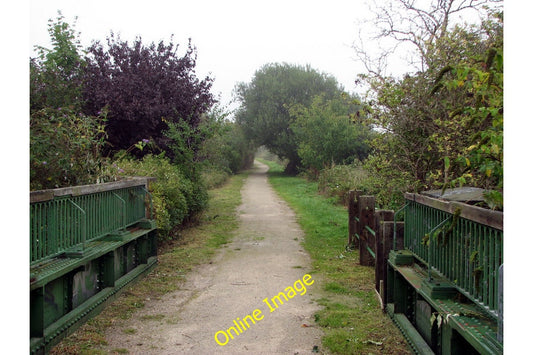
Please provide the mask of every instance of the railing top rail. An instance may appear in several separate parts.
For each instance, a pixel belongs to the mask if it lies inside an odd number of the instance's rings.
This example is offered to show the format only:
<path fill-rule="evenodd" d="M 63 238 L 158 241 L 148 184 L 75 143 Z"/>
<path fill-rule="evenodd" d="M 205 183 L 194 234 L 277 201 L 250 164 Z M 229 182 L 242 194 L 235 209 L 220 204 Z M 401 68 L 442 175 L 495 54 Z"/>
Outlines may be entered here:
<path fill-rule="evenodd" d="M 418 194 L 412 193 L 405 193 L 404 197 L 408 200 L 450 213 L 454 214 L 459 207 L 461 212 L 460 217 L 503 231 L 503 212 L 491 210 L 475 206 L 469 205 L 465 203 L 452 201 L 448 201 Z"/>
<path fill-rule="evenodd" d="M 69 187 L 34 191 L 30 192 L 30 203 L 42 202 L 52 200 L 56 197 L 85 195 L 95 193 L 114 190 L 136 186 L 144 186 L 148 187 L 149 183 L 155 181 L 157 178 L 149 177 L 132 177 L 127 179 L 113 182 L 89 185 L 84 185 Z"/>

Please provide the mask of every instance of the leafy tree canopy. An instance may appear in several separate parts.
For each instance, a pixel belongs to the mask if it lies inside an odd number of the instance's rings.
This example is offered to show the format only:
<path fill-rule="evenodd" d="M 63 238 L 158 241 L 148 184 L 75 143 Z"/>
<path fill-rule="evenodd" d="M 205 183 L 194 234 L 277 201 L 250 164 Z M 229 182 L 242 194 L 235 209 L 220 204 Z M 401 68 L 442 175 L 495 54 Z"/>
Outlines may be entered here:
<path fill-rule="evenodd" d="M 201 115 L 208 111 L 215 101 L 210 91 L 212 80 L 209 76 L 201 81 L 195 74 L 196 58 L 196 49 L 189 41 L 186 53 L 180 57 L 177 53 L 178 46 L 171 41 L 168 45 L 161 41 L 157 46 L 154 42 L 147 46 L 142 43 L 142 38 L 137 38 L 131 45 L 112 34 L 107 40 L 107 49 L 97 41 L 88 50 L 84 84 L 85 111 L 94 115 L 107 106 L 109 111 L 107 126 L 108 140 L 113 150 L 126 149 L 142 139 L 150 139 L 163 149 L 167 148 L 168 140 L 163 133 L 168 127 L 166 122 L 184 124 L 193 129 L 199 125 Z"/>
<path fill-rule="evenodd" d="M 446 31 L 439 32 L 438 38 L 430 37 L 423 45 L 425 69 L 398 79 L 373 74 L 364 77 L 371 87 L 369 104 L 374 121 L 383 131 L 373 142 L 374 151 L 372 161 L 381 163 L 369 167 L 377 173 L 404 176 L 408 175 L 416 189 L 438 188 L 466 184 L 501 191 L 503 177 L 503 13 L 496 11 L 490 12 L 481 25 L 472 26 L 464 25 L 448 26 Z"/>
<path fill-rule="evenodd" d="M 30 59 L 30 107 L 32 111 L 50 107 L 55 109 L 63 107 L 81 108 L 82 84 L 81 75 L 85 62 L 82 56 L 84 52 L 79 41 L 79 34 L 75 30 L 75 23 L 71 26 L 64 20 L 64 16 L 59 12 L 55 21 L 49 20 L 48 30 L 53 48 L 49 49 L 41 46 L 36 46 L 38 57 Z"/>
<path fill-rule="evenodd" d="M 335 164 L 350 164 L 356 161 L 361 161 L 366 158 L 370 150 L 368 142 L 371 136 L 371 128 L 363 124 L 357 116 L 359 109 L 354 98 L 344 96 L 327 101 L 321 96 L 316 96 L 309 107 L 298 105 L 291 107 L 291 114 L 295 119 L 291 126 L 298 143 L 298 154 L 302 161 L 303 166 L 312 170 L 317 171 Z"/>
<path fill-rule="evenodd" d="M 252 139 L 256 146 L 264 145 L 271 151 L 281 157 L 290 160 L 285 171 L 289 173 L 295 173 L 301 164 L 300 158 L 297 152 L 297 143 L 290 124 L 295 120 L 290 113 L 290 107 L 298 104 L 306 107 L 310 105 L 314 97 L 318 95 L 323 95 L 324 99 L 328 100 L 340 95 L 343 91 L 336 79 L 328 75 L 320 73 L 309 66 L 304 67 L 292 65 L 286 63 L 280 64 L 266 64 L 256 72 L 251 82 L 247 84 L 243 83 L 238 84 L 236 88 L 237 97 L 242 106 L 236 115 L 237 122 L 242 124 L 248 137 Z"/>

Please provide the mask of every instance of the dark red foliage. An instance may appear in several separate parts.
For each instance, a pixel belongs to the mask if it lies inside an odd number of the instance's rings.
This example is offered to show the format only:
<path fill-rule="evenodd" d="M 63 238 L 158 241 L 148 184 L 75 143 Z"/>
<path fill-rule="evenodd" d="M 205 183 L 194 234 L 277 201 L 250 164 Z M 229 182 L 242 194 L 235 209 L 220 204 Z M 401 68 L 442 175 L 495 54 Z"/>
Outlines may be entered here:
<path fill-rule="evenodd" d="M 199 123 L 201 115 L 209 110 L 216 101 L 210 91 L 213 81 L 209 76 L 200 81 L 195 74 L 196 50 L 189 41 L 186 54 L 179 58 L 177 54 L 178 45 L 174 45 L 171 38 L 170 44 L 166 45 L 161 41 L 157 46 L 153 43 L 148 46 L 142 44 L 141 38 L 137 38 L 130 48 L 127 41 L 122 41 L 112 35 L 107 39 L 108 45 L 107 50 L 97 41 L 88 49 L 87 66 L 85 71 L 84 86 L 85 112 L 94 116 L 107 105 L 109 110 L 107 127 L 108 139 L 112 151 L 126 149 L 142 139 L 152 139 L 160 148 L 166 148 L 165 139 L 162 132 L 168 128 L 164 120 L 175 122 L 183 119 L 192 127 L 196 127 Z"/>

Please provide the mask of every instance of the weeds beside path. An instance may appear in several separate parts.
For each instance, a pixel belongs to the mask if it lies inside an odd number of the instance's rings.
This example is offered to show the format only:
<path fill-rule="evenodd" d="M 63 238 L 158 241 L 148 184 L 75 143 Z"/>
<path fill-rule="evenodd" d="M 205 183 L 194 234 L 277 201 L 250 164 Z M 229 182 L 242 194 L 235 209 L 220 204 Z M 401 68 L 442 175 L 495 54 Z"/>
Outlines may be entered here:
<path fill-rule="evenodd" d="M 305 233 L 304 246 L 312 258 L 313 274 L 320 278 L 323 287 L 322 296 L 318 301 L 324 308 L 316 314 L 315 319 L 325 332 L 322 343 L 331 352 L 342 354 L 411 354 L 410 349 L 400 332 L 386 315 L 382 313 L 374 288 L 374 268 L 358 266 L 358 251 L 346 251 L 347 237 L 347 210 L 336 203 L 336 198 L 325 198 L 318 194 L 317 183 L 309 182 L 302 178 L 285 176 L 281 174 L 282 169 L 277 163 L 261 161 L 270 166 L 269 179 L 272 186 L 297 214 L 298 221 Z"/>

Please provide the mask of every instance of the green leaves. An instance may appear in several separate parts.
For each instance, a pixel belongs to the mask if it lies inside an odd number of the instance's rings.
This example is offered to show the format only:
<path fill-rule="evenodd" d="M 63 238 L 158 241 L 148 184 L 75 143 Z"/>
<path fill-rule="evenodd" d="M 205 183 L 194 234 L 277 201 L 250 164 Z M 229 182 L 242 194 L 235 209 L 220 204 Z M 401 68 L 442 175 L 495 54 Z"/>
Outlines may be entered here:
<path fill-rule="evenodd" d="M 105 144 L 106 137 L 104 127 L 106 120 L 106 110 L 96 117 L 86 116 L 71 109 L 63 107 L 58 109 L 42 109 L 31 113 L 30 120 L 30 186 L 31 190 L 52 188 L 82 184 L 95 183 L 100 175 L 102 162 L 101 152 Z"/>
<path fill-rule="evenodd" d="M 358 106 L 354 105 L 349 99 L 341 97 L 327 100 L 322 96 L 316 96 L 309 107 L 297 105 L 291 107 L 290 112 L 294 120 L 290 127 L 294 133 L 298 154 L 301 158 L 303 167 L 317 171 L 335 164 L 349 164 L 357 160 L 362 160 L 366 158 L 370 150 L 367 142 L 372 134 L 369 127 L 353 121 L 351 116 L 357 112 Z"/>
<path fill-rule="evenodd" d="M 496 21 L 489 17 L 481 26 L 457 26 L 448 30 L 424 48 L 427 60 L 427 68 L 423 71 L 408 75 L 400 79 L 375 77 L 367 77 L 371 88 L 371 118 L 382 134 L 376 135 L 372 143 L 373 153 L 369 159 L 379 165 L 369 167 L 370 174 L 391 176 L 404 174 L 413 187 L 422 189 L 441 188 L 466 184 L 502 192 L 503 183 L 503 35 L 501 17 L 495 16 Z"/>
<path fill-rule="evenodd" d="M 71 106 L 78 110 L 83 106 L 82 93 L 82 71 L 85 66 L 85 62 L 82 56 L 84 52 L 78 39 L 79 35 L 74 29 L 75 25 L 71 26 L 67 23 L 59 11 L 56 22 L 49 20 L 49 35 L 54 49 L 49 49 L 37 46 L 38 57 L 30 60 L 30 106 L 33 111 L 49 107 L 55 108 Z"/>
<path fill-rule="evenodd" d="M 242 105 L 241 110 L 237 112 L 236 119 L 243 127 L 247 136 L 258 146 L 264 145 L 272 152 L 276 154 L 281 158 L 289 159 L 288 172 L 295 173 L 300 165 L 300 159 L 297 151 L 298 147 L 291 124 L 294 118 L 289 111 L 299 105 L 306 108 L 310 106 L 315 95 L 324 95 L 326 100 L 340 95 L 342 91 L 337 82 L 333 77 L 320 73 L 308 66 L 306 67 L 275 63 L 266 65 L 256 72 L 251 82 L 247 84 L 241 83 L 236 88 L 238 98 Z"/>

